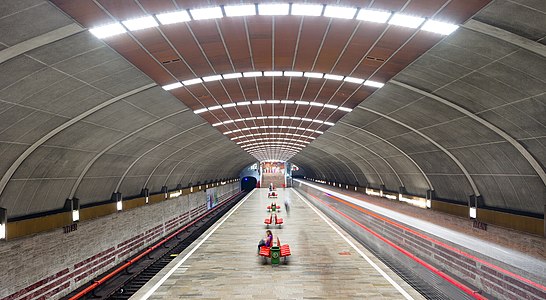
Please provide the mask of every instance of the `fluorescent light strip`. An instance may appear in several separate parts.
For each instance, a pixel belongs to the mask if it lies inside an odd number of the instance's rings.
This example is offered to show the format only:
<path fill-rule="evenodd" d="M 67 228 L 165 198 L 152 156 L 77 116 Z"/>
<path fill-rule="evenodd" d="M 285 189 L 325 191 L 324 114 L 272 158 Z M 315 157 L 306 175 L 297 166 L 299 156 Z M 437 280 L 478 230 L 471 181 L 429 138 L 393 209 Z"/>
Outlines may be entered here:
<path fill-rule="evenodd" d="M 390 18 L 392 14 L 391 12 L 374 10 L 360 9 L 360 10 L 356 18 L 356 19 L 370 22 L 381 23 L 386 23 L 389 18 Z"/>
<path fill-rule="evenodd" d="M 324 16 L 327 17 L 336 18 L 349 19 L 353 19 L 355 15 L 357 9 L 355 8 L 345 7 L 333 6 L 327 5 L 324 11 Z"/>
<path fill-rule="evenodd" d="M 367 79 L 364 83 L 365 86 L 376 87 L 376 88 L 380 88 L 384 86 L 384 84 L 379 82 L 368 80 Z"/>
<path fill-rule="evenodd" d="M 260 15 L 288 15 L 289 13 L 289 4 L 283 4 L 258 4 L 258 11 Z"/>
<path fill-rule="evenodd" d="M 191 19 L 187 11 L 178 11 L 176 12 L 172 12 L 160 14 L 157 14 L 156 17 L 160 22 L 163 26 L 164 25 L 179 23 L 184 22 L 191 21 Z"/>
<path fill-rule="evenodd" d="M 152 16 L 147 16 L 141 18 L 133 19 L 122 21 L 123 25 L 129 29 L 129 30 L 134 31 L 145 29 L 158 26 L 158 24 Z"/>
<path fill-rule="evenodd" d="M 251 4 L 247 5 L 230 5 L 224 6 L 224 9 L 226 16 L 230 17 L 249 16 L 256 15 L 256 10 L 255 5 Z"/>
<path fill-rule="evenodd" d="M 427 20 L 421 29 L 425 31 L 427 31 L 444 35 L 448 35 L 450 34 L 459 28 L 459 26 L 452 24 L 447 23 L 433 20 Z"/>
<path fill-rule="evenodd" d="M 196 79 L 191 79 L 183 81 L 182 82 L 183 85 L 187 86 L 200 83 L 202 82 L 202 79 L 200 78 L 194 78 Z"/>
<path fill-rule="evenodd" d="M 220 7 L 211 7 L 209 8 L 191 9 L 190 12 L 194 20 L 204 20 L 209 19 L 222 18 L 223 16 L 222 11 Z"/>
<path fill-rule="evenodd" d="M 395 13 L 389 21 L 389 24 L 406 27 L 409 28 L 417 28 L 423 23 L 425 19 L 423 18 L 412 16 L 406 15 L 399 13 Z"/>
<path fill-rule="evenodd" d="M 175 83 L 169 84 L 161 87 L 163 88 L 163 89 L 167 91 L 170 90 L 184 86 L 181 84 L 183 83 L 177 82 Z"/>
<path fill-rule="evenodd" d="M 291 13 L 292 15 L 313 16 L 321 16 L 322 14 L 323 9 L 323 5 L 317 4 L 299 4 L 293 3 L 291 9 Z"/>
<path fill-rule="evenodd" d="M 95 27 L 89 30 L 92 34 L 96 36 L 97 38 L 102 39 L 113 36 L 121 34 L 126 32 L 126 29 L 119 23 L 115 23 L 106 25 L 103 26 Z"/>

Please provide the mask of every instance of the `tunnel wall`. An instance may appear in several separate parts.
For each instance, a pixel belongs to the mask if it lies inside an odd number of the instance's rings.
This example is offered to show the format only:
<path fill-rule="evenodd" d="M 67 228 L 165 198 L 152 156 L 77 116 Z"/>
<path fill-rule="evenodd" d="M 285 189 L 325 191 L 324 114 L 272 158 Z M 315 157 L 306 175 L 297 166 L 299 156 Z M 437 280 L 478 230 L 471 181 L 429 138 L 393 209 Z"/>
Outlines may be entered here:
<path fill-rule="evenodd" d="M 540 283 L 542 278 L 536 278 L 531 274 L 525 271 L 497 261 L 469 249 L 463 248 L 439 237 L 433 237 L 440 243 L 435 243 L 429 239 L 425 238 L 428 234 L 417 229 L 406 230 L 392 225 L 390 220 L 386 218 L 380 219 L 362 212 L 363 224 L 367 227 L 426 262 L 447 273 L 470 283 L 474 286 L 498 299 L 546 299 L 546 294 L 531 284 L 519 279 L 516 274 L 521 274 L 525 277 Z M 530 244 L 534 243 L 532 237 L 505 230 L 503 234 L 514 243 Z M 312 195 L 320 197 L 323 193 L 311 187 L 302 184 L 296 181 L 293 186 L 304 195 Z M 461 218 L 439 215 L 438 218 L 442 218 L 442 222 L 461 223 L 467 221 Z M 505 269 L 515 273 L 510 275 L 494 269 L 489 263 L 500 266 Z M 372 243 L 381 243 L 383 248 L 387 245 L 378 239 L 371 236 L 365 239 Z M 311 198 L 313 203 L 323 209 L 329 210 L 329 208 Z M 463 251 L 479 259 L 473 259 L 464 255 Z M 355 224 L 346 223 L 350 226 Z"/>
<path fill-rule="evenodd" d="M 66 234 L 60 229 L 0 243 L 0 269 L 5 271 L 0 273 L 0 299 L 56 299 L 61 297 L 145 248 L 151 243 L 207 211 L 205 190 L 153 204 L 91 220 L 79 222 L 77 230 Z M 221 202 L 225 200 L 239 191 L 239 181 L 216 187 Z"/>

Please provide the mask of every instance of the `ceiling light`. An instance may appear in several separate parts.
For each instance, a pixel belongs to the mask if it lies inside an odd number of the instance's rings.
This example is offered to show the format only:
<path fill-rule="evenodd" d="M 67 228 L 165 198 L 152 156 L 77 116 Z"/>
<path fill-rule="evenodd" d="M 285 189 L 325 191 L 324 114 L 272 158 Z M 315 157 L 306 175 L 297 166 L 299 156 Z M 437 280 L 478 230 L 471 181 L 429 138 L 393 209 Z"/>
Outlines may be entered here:
<path fill-rule="evenodd" d="M 326 125 L 332 126 L 335 125 L 334 123 L 330 122 L 324 122 L 325 126 Z"/>
<path fill-rule="evenodd" d="M 258 11 L 260 15 L 288 15 L 289 11 L 289 4 L 259 4 L 258 7 Z"/>
<path fill-rule="evenodd" d="M 297 120 L 301 120 L 301 118 L 299 117 L 290 117 L 290 119 Z"/>
<path fill-rule="evenodd" d="M 194 110 L 194 113 L 197 114 L 204 112 L 208 110 L 207 108 L 204 108 L 200 109 Z"/>
<path fill-rule="evenodd" d="M 183 85 L 187 86 L 200 83 L 202 82 L 201 78 L 194 78 L 196 79 L 192 79 L 183 81 L 182 82 Z"/>
<path fill-rule="evenodd" d="M 220 109 L 223 107 L 220 105 L 216 105 L 218 106 L 212 106 L 208 108 L 209 111 L 218 110 L 216 109 Z"/>
<path fill-rule="evenodd" d="M 264 76 L 281 76 L 283 75 L 282 71 L 264 71 Z"/>
<path fill-rule="evenodd" d="M 190 21 L 191 19 L 187 11 L 179 11 L 177 12 L 165 13 L 156 15 L 156 18 L 159 20 L 162 25 L 165 25 L 177 23 Z"/>
<path fill-rule="evenodd" d="M 233 120 L 228 120 L 223 122 L 225 124 L 233 123 L 235 121 Z M 224 105 L 223 107 L 225 107 Z"/>
<path fill-rule="evenodd" d="M 310 122 L 313 120 L 309 118 L 303 118 L 300 120 Z"/>
<path fill-rule="evenodd" d="M 324 104 L 324 107 L 333 109 L 337 109 L 338 107 L 338 106 L 330 104 Z"/>
<path fill-rule="evenodd" d="M 158 26 L 158 24 L 152 16 L 149 16 L 145 17 L 134 19 L 123 21 L 122 22 L 125 27 L 132 31 L 136 31 L 139 30 Z"/>
<path fill-rule="evenodd" d="M 444 35 L 448 35 L 457 30 L 459 26 L 452 24 L 431 20 L 427 20 L 421 29 L 425 31 L 427 31 Z"/>
<path fill-rule="evenodd" d="M 336 18 L 351 19 L 355 16 L 356 10 L 356 8 L 343 7 L 333 6 L 327 5 L 324 12 L 324 16 L 327 17 Z"/>
<path fill-rule="evenodd" d="M 325 79 L 334 80 L 340 81 L 343 80 L 343 76 L 330 74 L 325 74 L 324 77 Z"/>
<path fill-rule="evenodd" d="M 324 124 L 324 121 L 315 119 L 316 120 L 311 121 L 313 122 L 322 124 L 323 122 Z"/>
<path fill-rule="evenodd" d="M 266 102 L 269 104 L 279 104 L 280 102 L 280 100 L 267 100 Z"/>
<path fill-rule="evenodd" d="M 92 34 L 101 39 L 105 38 L 124 33 L 126 32 L 125 28 L 119 23 L 114 23 L 107 25 L 93 28 L 88 31 L 92 33 Z"/>
<path fill-rule="evenodd" d="M 423 22 L 424 18 L 410 16 L 398 13 L 397 13 L 393 15 L 393 17 L 389 20 L 389 24 L 407 27 L 410 28 L 416 28 L 420 26 Z"/>
<path fill-rule="evenodd" d="M 281 104 L 294 104 L 294 101 L 290 100 L 281 100 Z"/>
<path fill-rule="evenodd" d="M 324 104 L 317 102 L 309 102 L 310 105 L 313 106 L 321 107 L 325 105 Z"/>
<path fill-rule="evenodd" d="M 350 112 L 353 110 L 351 108 L 341 107 L 337 108 L 342 111 Z"/>
<path fill-rule="evenodd" d="M 262 76 L 262 72 L 260 71 L 256 72 L 244 72 L 243 75 L 245 77 L 260 77 Z"/>
<path fill-rule="evenodd" d="M 279 117 L 277 116 L 268 116 L 268 119 L 279 119 Z"/>
<path fill-rule="evenodd" d="M 250 104 L 252 103 L 249 101 L 245 101 L 241 102 L 237 102 L 236 104 L 239 106 L 251 105 Z"/>
<path fill-rule="evenodd" d="M 315 16 L 319 16 L 322 14 L 323 6 L 324 5 L 314 4 L 292 4 L 291 14 L 294 15 Z"/>
<path fill-rule="evenodd" d="M 240 73 L 230 73 L 228 74 L 224 74 L 222 75 L 224 79 L 242 78 L 242 74 Z"/>
<path fill-rule="evenodd" d="M 221 80 L 222 78 L 222 76 L 220 75 L 211 75 L 213 76 L 208 76 L 201 78 L 204 80 L 202 81 L 208 82 L 212 81 Z"/>
<path fill-rule="evenodd" d="M 201 20 L 218 18 L 222 18 L 223 16 L 222 11 L 220 7 L 211 7 L 211 8 L 191 9 L 190 12 L 194 20 Z"/>
<path fill-rule="evenodd" d="M 304 77 L 315 78 L 321 78 L 323 77 L 323 73 L 311 72 L 305 72 L 304 75 Z"/>
<path fill-rule="evenodd" d="M 361 9 L 358 14 L 356 18 L 356 19 L 371 22 L 382 23 L 386 23 L 389 18 L 390 18 L 391 14 L 390 12 L 383 11 L 371 10 Z"/>
<path fill-rule="evenodd" d="M 309 102 L 305 101 L 295 101 L 295 104 L 298 105 L 309 105 Z"/>
<path fill-rule="evenodd" d="M 170 90 L 184 86 L 179 82 L 177 82 L 175 83 L 169 84 L 161 87 L 163 88 L 163 89 L 167 91 Z"/>
<path fill-rule="evenodd" d="M 225 104 L 221 106 L 224 108 L 233 107 L 237 105 L 238 104 L 232 103 L 228 103 L 230 104 Z"/>
<path fill-rule="evenodd" d="M 357 78 L 353 77 L 345 77 L 344 81 L 353 83 L 362 84 L 364 81 L 364 79 Z"/>
<path fill-rule="evenodd" d="M 319 134 L 323 134 L 324 132 L 316 130 L 314 132 Z"/>
<path fill-rule="evenodd" d="M 215 123 L 211 125 L 214 127 L 215 127 L 223 124 L 221 121 L 220 123 Z"/>
<path fill-rule="evenodd" d="M 368 80 L 367 79 L 364 83 L 364 85 L 373 87 L 380 88 L 384 86 L 384 84 L 379 82 Z"/>
<path fill-rule="evenodd" d="M 284 76 L 297 77 L 301 77 L 303 74 L 303 72 L 297 71 L 285 71 L 284 74 Z"/>
<path fill-rule="evenodd" d="M 264 100 L 256 100 L 251 102 L 253 103 L 251 104 L 264 104 L 267 102 Z"/>
<path fill-rule="evenodd" d="M 256 15 L 256 12 L 255 5 L 251 4 L 247 5 L 236 5 L 224 6 L 224 9 L 226 16 L 230 17 L 243 16 L 247 16 Z"/>
<path fill-rule="evenodd" d="M 258 119 L 267 119 L 267 116 L 260 116 L 258 117 L 256 118 Z"/>
<path fill-rule="evenodd" d="M 290 119 L 290 117 L 288 116 L 279 116 L 279 119 Z"/>

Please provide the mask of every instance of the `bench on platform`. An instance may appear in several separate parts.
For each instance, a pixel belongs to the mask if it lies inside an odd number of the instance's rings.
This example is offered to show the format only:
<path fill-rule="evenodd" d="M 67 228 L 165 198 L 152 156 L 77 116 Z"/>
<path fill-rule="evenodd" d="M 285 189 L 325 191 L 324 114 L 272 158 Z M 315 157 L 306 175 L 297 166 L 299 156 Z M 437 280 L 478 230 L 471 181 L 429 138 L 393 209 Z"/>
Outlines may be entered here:
<path fill-rule="evenodd" d="M 272 217 L 271 213 L 268 219 L 267 217 L 264 221 L 264 224 L 268 225 L 272 224 Z"/>
<path fill-rule="evenodd" d="M 290 248 L 288 244 L 282 245 L 281 246 L 280 240 L 277 236 L 277 241 L 276 246 L 280 246 L 280 257 L 285 259 L 282 260 L 286 263 L 288 255 L 289 256 L 291 256 L 291 253 Z M 262 246 L 259 251 L 259 255 L 263 257 L 264 259 L 271 258 L 271 251 L 270 247 L 264 246 Z"/>
<path fill-rule="evenodd" d="M 283 222 L 283 218 L 278 217 L 276 213 L 275 215 L 275 225 L 282 225 L 284 221 Z"/>

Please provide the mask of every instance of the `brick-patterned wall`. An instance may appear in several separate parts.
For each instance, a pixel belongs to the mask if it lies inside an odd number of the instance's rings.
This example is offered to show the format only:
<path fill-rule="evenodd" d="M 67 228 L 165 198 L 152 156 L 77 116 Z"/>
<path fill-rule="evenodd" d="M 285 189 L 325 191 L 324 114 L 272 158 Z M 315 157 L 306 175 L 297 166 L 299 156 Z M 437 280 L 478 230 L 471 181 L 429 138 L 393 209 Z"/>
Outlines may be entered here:
<path fill-rule="evenodd" d="M 0 242 L 0 299 L 58 299 L 141 250 L 148 245 L 206 212 L 206 195 L 203 191 L 118 213 L 92 220 L 79 222 L 77 230 L 67 234 L 61 229 L 15 240 Z M 239 182 L 216 187 L 219 197 L 222 202 L 239 191 Z"/>
<path fill-rule="evenodd" d="M 437 237 L 427 238 L 428 234 L 403 224 L 398 227 L 389 218 L 382 219 L 363 213 L 360 220 L 365 226 L 399 246 L 409 251 L 419 258 L 436 267 L 465 280 L 475 286 L 498 299 L 546 299 L 546 292 L 541 289 L 510 274 L 514 273 L 538 283 L 544 282 L 545 278 L 534 278 L 532 274 L 495 260 L 483 254 L 475 252 Z M 308 194 L 318 196 L 324 194 L 317 190 L 304 185 L 296 184 L 297 188 Z M 519 238 L 511 232 L 516 240 L 526 241 L 525 235 L 521 234 Z M 494 269 L 491 265 L 497 266 L 509 272 L 503 272 Z M 457 218 L 453 218 L 449 222 L 456 222 Z M 389 247 L 386 243 L 384 247 Z"/>

